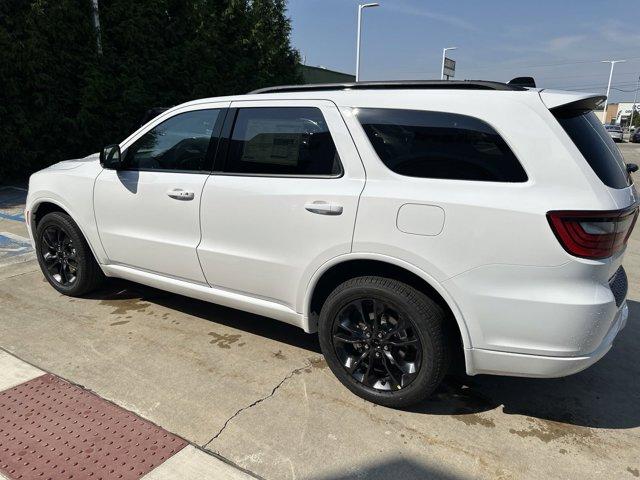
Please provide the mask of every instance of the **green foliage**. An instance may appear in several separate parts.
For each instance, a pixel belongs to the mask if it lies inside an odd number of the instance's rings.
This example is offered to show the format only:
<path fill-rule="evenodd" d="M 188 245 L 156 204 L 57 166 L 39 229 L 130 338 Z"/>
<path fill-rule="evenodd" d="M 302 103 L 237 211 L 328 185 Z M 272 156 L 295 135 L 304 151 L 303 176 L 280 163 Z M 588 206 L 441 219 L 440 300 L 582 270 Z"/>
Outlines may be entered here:
<path fill-rule="evenodd" d="M 632 126 L 639 127 L 640 127 L 640 110 L 636 110 L 634 113 L 632 122 Z"/>
<path fill-rule="evenodd" d="M 0 4 L 0 182 L 11 177 L 23 177 L 36 170 L 66 158 L 76 158 L 99 150 L 103 144 L 119 142 L 132 131 L 148 108 L 173 105 L 195 98 L 243 93 L 266 85 L 300 83 L 299 54 L 290 46 L 290 23 L 285 14 L 286 0 L 100 0 L 103 56 L 97 55 L 91 16 L 91 0 L 3 0 Z"/>

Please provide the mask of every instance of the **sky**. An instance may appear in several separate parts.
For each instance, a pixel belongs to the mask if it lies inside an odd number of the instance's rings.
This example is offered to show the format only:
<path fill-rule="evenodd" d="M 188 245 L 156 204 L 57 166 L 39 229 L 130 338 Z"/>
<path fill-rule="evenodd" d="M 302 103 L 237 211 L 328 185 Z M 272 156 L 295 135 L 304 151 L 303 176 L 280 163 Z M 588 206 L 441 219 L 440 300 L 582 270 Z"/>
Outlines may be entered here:
<path fill-rule="evenodd" d="M 627 59 L 615 66 L 610 101 L 633 101 L 640 70 L 640 3 L 635 0 L 539 0 L 526 2 L 521 0 L 378 0 L 381 6 L 363 10 L 360 80 L 411 79 L 431 79 L 440 77 L 442 47 L 455 46 L 459 49 L 448 53 L 456 62 L 456 79 L 475 79 L 507 81 L 516 76 L 534 76 L 538 87 L 568 89 L 605 94 L 611 67 L 601 60 Z M 288 0 L 288 11 L 292 24 L 292 43 L 300 52 L 306 64 L 351 73 L 355 72 L 357 5 L 365 0 Z"/>

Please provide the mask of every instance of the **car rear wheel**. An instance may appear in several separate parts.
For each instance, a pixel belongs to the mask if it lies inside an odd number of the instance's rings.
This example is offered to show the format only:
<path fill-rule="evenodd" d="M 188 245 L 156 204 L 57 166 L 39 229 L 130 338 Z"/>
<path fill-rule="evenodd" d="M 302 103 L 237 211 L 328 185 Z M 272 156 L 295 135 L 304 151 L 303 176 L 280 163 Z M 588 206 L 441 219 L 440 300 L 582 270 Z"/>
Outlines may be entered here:
<path fill-rule="evenodd" d="M 79 228 L 68 214 L 60 212 L 53 212 L 44 216 L 38 224 L 35 234 L 36 251 L 39 264 L 46 279 L 58 292 L 71 296 L 79 296 L 96 289 L 103 280 L 104 276 Z"/>
<path fill-rule="evenodd" d="M 396 408 L 405 407 L 426 399 L 440 383 L 448 367 L 449 357 L 443 327 L 444 313 L 440 307 L 425 295 L 408 285 L 392 279 L 372 276 L 353 278 L 341 284 L 330 294 L 322 308 L 319 323 L 319 334 L 322 351 L 331 370 L 345 386 L 358 396 L 378 404 Z"/>

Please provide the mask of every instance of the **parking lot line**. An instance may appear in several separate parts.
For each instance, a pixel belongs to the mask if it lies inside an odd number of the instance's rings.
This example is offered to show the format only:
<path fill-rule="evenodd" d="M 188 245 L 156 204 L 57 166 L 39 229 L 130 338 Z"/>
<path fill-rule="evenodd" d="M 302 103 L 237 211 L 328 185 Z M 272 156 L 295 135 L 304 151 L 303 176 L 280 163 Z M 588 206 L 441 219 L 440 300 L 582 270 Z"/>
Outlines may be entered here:
<path fill-rule="evenodd" d="M 0 265 L 5 265 L 33 258 L 34 252 L 29 239 L 25 237 L 9 232 L 2 231 L 0 234 Z"/>
<path fill-rule="evenodd" d="M 22 214 L 18 214 L 16 215 L 3 212 L 0 212 L 0 219 L 4 219 L 13 221 L 24 222 L 25 220 L 24 215 Z"/>

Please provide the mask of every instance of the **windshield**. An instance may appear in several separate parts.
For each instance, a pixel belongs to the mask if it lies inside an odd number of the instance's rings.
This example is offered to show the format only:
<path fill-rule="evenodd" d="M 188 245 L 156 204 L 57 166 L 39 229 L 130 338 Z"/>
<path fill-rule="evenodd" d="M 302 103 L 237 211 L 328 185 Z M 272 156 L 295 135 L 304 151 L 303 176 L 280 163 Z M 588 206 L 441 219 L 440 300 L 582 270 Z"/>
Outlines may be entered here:
<path fill-rule="evenodd" d="M 615 126 L 609 126 L 605 128 L 592 111 L 560 111 L 555 112 L 556 118 L 577 147 L 593 170 L 603 183 L 611 188 L 620 189 L 625 188 L 631 185 L 631 178 L 627 171 L 623 157 L 618 148 L 613 141 L 607 131 L 620 128 Z"/>

